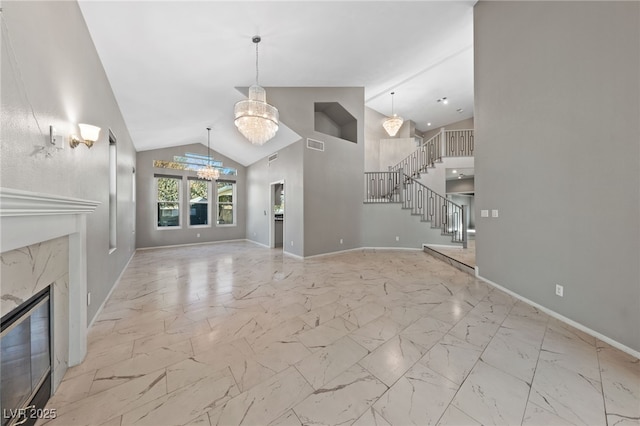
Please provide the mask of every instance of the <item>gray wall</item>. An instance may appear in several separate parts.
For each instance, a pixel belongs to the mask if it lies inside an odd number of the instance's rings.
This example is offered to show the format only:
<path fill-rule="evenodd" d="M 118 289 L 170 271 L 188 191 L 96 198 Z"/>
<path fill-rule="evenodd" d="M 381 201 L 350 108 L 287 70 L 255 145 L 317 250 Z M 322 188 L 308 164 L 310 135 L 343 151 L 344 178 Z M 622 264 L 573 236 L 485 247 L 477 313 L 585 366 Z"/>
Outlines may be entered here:
<path fill-rule="evenodd" d="M 388 135 L 382 126 L 382 124 L 386 116 L 365 106 L 365 121 L 364 125 L 365 139 L 364 166 L 364 171 L 371 172 L 382 171 L 380 168 L 380 143 L 381 139 L 388 138 Z"/>
<path fill-rule="evenodd" d="M 284 176 L 286 200 L 284 249 L 300 256 L 307 256 L 360 247 L 360 224 L 363 196 L 364 144 L 364 88 L 325 87 L 321 88 L 267 88 L 270 102 L 279 109 L 281 121 L 302 137 L 297 153 L 300 157 L 292 156 L 289 162 L 294 181 Z M 357 121 L 357 143 L 352 142 L 314 131 L 314 106 L 315 102 L 339 102 Z M 268 205 L 268 199 L 253 198 L 255 185 L 264 185 L 265 172 L 259 173 L 261 164 L 250 165 L 250 178 L 249 209 L 259 214 L 263 209 L 262 205 Z M 264 243 L 267 222 L 261 224 L 253 213 L 249 219 L 248 237 Z M 324 142 L 324 152 L 306 149 L 306 137 Z M 284 167 L 286 163 L 280 158 L 271 164 L 275 167 Z M 298 216 L 293 223 L 296 229 L 293 234 L 289 228 L 292 215 Z M 298 203 L 301 195 L 304 203 L 298 211 L 290 202 Z M 304 245 L 302 251 L 297 248 L 299 243 Z M 302 179 L 295 175 L 302 172 Z M 289 184 L 296 185 L 291 190 Z M 302 230 L 298 229 L 299 225 L 303 226 Z"/>
<path fill-rule="evenodd" d="M 456 179 L 450 180 L 446 180 L 446 194 L 453 193 L 474 192 L 475 188 L 474 179 L 472 176 L 472 178 Z"/>
<path fill-rule="evenodd" d="M 302 151 L 304 146 L 302 140 L 283 149 L 278 151 L 278 159 L 270 163 L 264 158 L 247 167 L 247 199 L 246 222 L 246 238 L 264 245 L 269 245 L 269 223 L 271 219 L 270 192 L 270 183 L 284 180 L 285 203 L 284 224 L 284 236 L 283 251 L 299 256 L 304 256 L 304 195 L 303 156 Z M 271 92 L 269 88 L 270 103 L 272 101 Z"/>
<path fill-rule="evenodd" d="M 412 215 L 409 210 L 402 209 L 400 204 L 364 204 L 361 222 L 363 247 L 400 248 L 411 248 L 420 249 L 425 244 L 460 246 L 451 242 L 451 237 L 442 236 L 440 229 L 432 229 L 429 223 L 421 222 L 420 217 Z M 397 236 L 399 240 L 395 241 Z"/>
<path fill-rule="evenodd" d="M 175 155 L 183 156 L 187 152 L 207 155 L 207 147 L 199 143 L 192 144 L 161 149 L 138 152 L 137 157 L 137 228 L 136 247 L 141 248 L 240 239 L 244 239 L 246 234 L 246 168 L 240 164 L 212 150 L 212 156 L 217 160 L 223 162 L 224 167 L 232 167 L 238 170 L 237 176 L 226 177 L 222 174 L 221 178 L 236 181 L 236 226 L 216 226 L 215 221 L 215 185 L 213 198 L 209 207 L 211 211 L 211 226 L 189 228 L 186 214 L 188 207 L 188 197 L 185 185 L 182 190 L 182 225 L 180 229 L 156 229 L 155 213 L 156 205 L 156 196 L 154 178 L 155 174 L 182 176 L 184 184 L 189 176 L 195 177 L 196 173 L 192 171 L 173 170 L 153 167 L 153 160 L 162 160 L 171 161 Z"/>
<path fill-rule="evenodd" d="M 132 142 L 78 6 L 76 2 L 27 2 L 3 1 L 2 6 L 2 61 L 1 68 L 2 116 L 0 174 L 3 187 L 95 200 L 101 203 L 93 214 L 87 216 L 87 289 L 92 295 L 92 303 L 88 308 L 88 321 L 92 320 L 134 251 L 134 213 L 132 173 L 136 160 Z M 84 144 L 75 149 L 70 148 L 66 139 L 66 149 L 54 153 L 52 159 L 34 154 L 34 148 L 48 141 L 49 125 L 54 125 L 60 134 L 68 137 L 70 133 L 78 133 L 77 122 L 93 124 L 102 128 L 100 138 L 90 150 Z M 109 153 L 108 128 L 117 136 L 118 173 L 117 250 L 109 254 Z"/>
<path fill-rule="evenodd" d="M 476 209 L 499 209 L 499 218 L 477 218 L 477 263 L 480 275 L 632 349 L 640 350 L 640 130 L 640 2 L 479 2 L 475 7 L 475 59 Z M 555 283 L 564 285 L 564 298 L 554 296 Z"/>
<path fill-rule="evenodd" d="M 325 142 L 324 152 L 307 149 L 303 149 L 304 165 L 304 210 L 305 256 L 361 247 L 360 221 L 362 216 L 364 171 L 364 88 L 323 88 L 321 89 L 299 89 L 295 92 L 300 96 L 300 108 L 309 103 L 337 101 L 357 120 L 357 144 L 319 133 L 314 131 L 310 115 L 300 116 L 297 122 L 301 125 L 295 129 L 301 135 Z"/>
<path fill-rule="evenodd" d="M 395 166 L 419 148 L 414 137 L 402 137 L 390 138 L 388 137 L 380 140 L 379 166 L 378 171 L 388 171 L 389 166 Z"/>

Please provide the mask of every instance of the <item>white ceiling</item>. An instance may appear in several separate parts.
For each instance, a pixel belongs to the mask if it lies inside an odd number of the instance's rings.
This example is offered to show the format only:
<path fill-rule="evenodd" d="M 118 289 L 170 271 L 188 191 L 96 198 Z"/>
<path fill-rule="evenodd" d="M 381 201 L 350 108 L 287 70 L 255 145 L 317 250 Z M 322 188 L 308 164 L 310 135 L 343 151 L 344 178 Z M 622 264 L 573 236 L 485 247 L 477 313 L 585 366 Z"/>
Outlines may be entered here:
<path fill-rule="evenodd" d="M 297 140 L 298 136 L 283 124 L 276 137 L 261 147 L 253 146 L 241 136 L 233 124 L 233 105 L 245 97 L 237 88 L 250 86 L 255 80 L 255 47 L 251 40 L 253 35 L 260 34 L 260 85 L 269 86 L 297 87 L 350 86 L 365 87 L 365 105 L 385 115 L 391 115 L 391 91 L 395 91 L 395 113 L 416 122 L 417 129 L 424 131 L 473 116 L 473 6 L 476 1 L 334 1 L 260 2 L 232 1 L 81 1 L 80 6 L 136 148 L 140 151 L 199 142 L 206 145 L 206 127 L 211 126 L 212 148 L 246 166 Z M 438 104 L 436 100 L 444 96 L 450 100 L 448 105 Z"/>

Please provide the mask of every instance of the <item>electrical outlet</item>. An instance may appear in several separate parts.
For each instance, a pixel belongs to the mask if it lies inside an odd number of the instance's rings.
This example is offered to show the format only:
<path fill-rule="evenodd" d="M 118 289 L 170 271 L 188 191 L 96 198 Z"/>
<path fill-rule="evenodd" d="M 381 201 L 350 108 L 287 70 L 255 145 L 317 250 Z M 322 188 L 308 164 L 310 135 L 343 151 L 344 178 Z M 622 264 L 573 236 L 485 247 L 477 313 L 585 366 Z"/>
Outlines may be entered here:
<path fill-rule="evenodd" d="M 295 241 L 291 240 L 290 244 L 293 248 L 294 244 L 294 242 Z"/>
<path fill-rule="evenodd" d="M 400 239 L 399 236 L 396 236 L 395 239 L 397 241 L 401 240 Z"/>
<path fill-rule="evenodd" d="M 481 217 L 489 217 L 489 210 L 481 210 Z"/>
<path fill-rule="evenodd" d="M 558 284 L 556 284 L 556 288 L 555 292 L 557 296 L 562 297 L 563 297 L 563 286 Z"/>
<path fill-rule="evenodd" d="M 197 233 L 197 238 L 200 238 L 200 233 Z"/>
<path fill-rule="evenodd" d="M 343 244 L 343 239 L 341 239 L 339 240 L 340 244 Z"/>
<path fill-rule="evenodd" d="M 494 218 L 498 218 L 499 216 L 498 211 L 497 209 L 493 209 L 492 212 L 492 217 Z"/>
<path fill-rule="evenodd" d="M 87 295 L 87 306 L 90 306 L 91 304 L 91 292 L 88 292 Z"/>

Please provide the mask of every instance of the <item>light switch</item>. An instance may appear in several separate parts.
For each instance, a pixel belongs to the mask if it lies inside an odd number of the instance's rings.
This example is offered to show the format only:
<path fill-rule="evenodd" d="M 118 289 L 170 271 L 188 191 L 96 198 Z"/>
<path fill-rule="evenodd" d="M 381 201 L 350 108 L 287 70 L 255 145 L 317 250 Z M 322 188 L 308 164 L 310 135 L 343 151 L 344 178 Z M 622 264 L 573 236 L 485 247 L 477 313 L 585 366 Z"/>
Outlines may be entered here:
<path fill-rule="evenodd" d="M 497 209 L 493 209 L 492 212 L 492 217 L 494 218 L 498 218 L 499 216 L 498 211 Z"/>
<path fill-rule="evenodd" d="M 481 217 L 489 217 L 489 211 L 487 210 L 481 210 Z"/>
<path fill-rule="evenodd" d="M 55 127 L 51 126 L 50 127 L 49 131 L 50 129 L 49 140 L 51 145 L 58 149 L 64 149 L 64 137 L 61 135 L 57 134 L 57 131 Z"/>

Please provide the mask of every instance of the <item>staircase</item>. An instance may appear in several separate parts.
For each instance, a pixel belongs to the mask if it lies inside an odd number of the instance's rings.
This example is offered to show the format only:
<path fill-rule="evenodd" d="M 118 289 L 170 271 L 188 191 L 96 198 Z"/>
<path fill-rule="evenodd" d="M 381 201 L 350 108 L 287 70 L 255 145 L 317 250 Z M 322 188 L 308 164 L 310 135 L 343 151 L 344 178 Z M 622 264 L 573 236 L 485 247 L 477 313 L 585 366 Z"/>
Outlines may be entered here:
<path fill-rule="evenodd" d="M 436 163 L 441 163 L 443 157 L 450 157 L 473 156 L 474 143 L 473 136 L 473 130 L 448 130 L 442 129 L 439 133 L 419 146 L 414 152 L 394 166 L 390 166 L 388 172 L 365 172 L 365 198 L 364 203 L 399 203 L 403 209 L 409 210 L 412 215 L 420 216 L 421 222 L 429 222 L 432 228 L 440 229 L 442 235 L 451 236 L 451 241 L 467 247 L 467 212 L 465 206 L 459 206 L 429 188 L 418 181 L 422 173 L 427 173 L 429 168 L 436 167 Z"/>
<path fill-rule="evenodd" d="M 389 171 L 397 171 L 401 169 L 408 175 L 413 178 L 419 179 L 421 173 L 426 173 L 428 169 L 436 166 L 436 163 L 441 163 L 443 157 L 469 157 L 473 156 L 474 146 L 474 132 L 472 129 L 458 130 L 445 130 L 444 127 L 441 131 L 428 140 L 424 142 L 411 154 L 394 166 L 389 166 Z"/>

